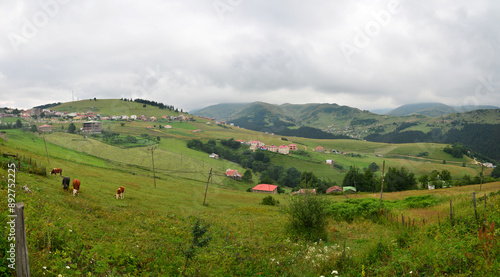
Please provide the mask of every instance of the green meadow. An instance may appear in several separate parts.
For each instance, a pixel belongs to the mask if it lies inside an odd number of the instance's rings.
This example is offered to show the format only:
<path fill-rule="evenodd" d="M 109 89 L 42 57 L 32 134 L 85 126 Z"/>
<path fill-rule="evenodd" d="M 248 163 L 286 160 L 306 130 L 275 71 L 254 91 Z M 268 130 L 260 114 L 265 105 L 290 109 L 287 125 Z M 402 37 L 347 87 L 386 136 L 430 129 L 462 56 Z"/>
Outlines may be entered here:
<path fill-rule="evenodd" d="M 350 140 L 317 140 L 264 134 L 231 126 L 218 126 L 208 120 L 197 118 L 189 122 L 168 122 L 108 121 L 103 124 L 105 130 L 138 137 L 145 134 L 157 140 L 148 146 L 122 147 L 86 135 L 61 132 L 70 123 L 58 123 L 55 132 L 41 135 L 19 130 L 6 130 L 8 141 L 0 140 L 0 154 L 17 154 L 47 168 L 47 176 L 36 175 L 26 170 L 27 165 L 11 157 L 2 157 L 3 166 L 0 170 L 1 199 L 7 199 L 8 174 L 6 164 L 16 163 L 16 201 L 25 203 L 26 230 L 31 276 L 382 276 L 496 276 L 500 269 L 500 246 L 498 228 L 500 221 L 500 182 L 496 182 L 443 189 L 383 193 L 383 203 L 379 204 L 380 193 L 318 196 L 326 201 L 328 214 L 327 239 L 310 241 L 291 236 L 286 227 L 288 219 L 283 207 L 289 204 L 292 196 L 287 194 L 271 195 L 280 203 L 275 206 L 262 205 L 263 194 L 246 192 L 247 188 L 258 184 L 259 174 L 254 174 L 252 184 L 224 177 L 227 168 L 245 171 L 240 165 L 224 160 L 210 159 L 207 153 L 187 148 L 188 139 L 197 138 L 206 142 L 210 139 L 260 140 L 267 144 L 297 144 L 308 156 L 273 154 L 272 163 L 312 172 L 320 178 L 327 178 L 340 184 L 350 166 L 367 167 L 373 162 L 387 167 L 404 167 L 419 176 L 435 170 L 449 170 L 455 180 L 466 174 L 474 177 L 481 171 L 469 158 L 457 159 L 442 151 L 444 144 L 389 144 Z M 69 110 L 93 108 L 109 115 L 140 113 L 141 105 L 132 102 L 99 100 L 66 103 L 60 108 Z M 207 246 L 195 250 L 195 256 L 186 263 L 186 251 L 193 240 L 192 228 L 198 220 L 209 226 L 207 235 L 211 238 Z M 60 176 L 50 175 L 50 168 L 63 168 L 62 175 L 81 180 L 80 194 L 74 197 L 62 189 Z M 12 276 L 3 255 L 0 263 L 0 276 Z M 318 146 L 354 155 L 312 152 Z M 7 224 L 7 200 L 0 207 L 2 226 Z M 143 112 L 148 116 L 165 112 L 148 106 Z M 115 199 L 116 189 L 125 186 L 125 199 Z M 7 248 L 6 229 L 0 243 L 4 256 Z M 344 171 L 325 163 L 326 158 L 344 166 Z M 477 198 L 476 211 L 471 200 L 474 192 Z M 21 187 L 26 184 L 33 193 L 25 193 Z M 158 128 L 160 124 L 171 125 L 172 129 Z M 429 152 L 426 157 L 418 157 L 420 152 Z M 402 215 L 406 218 L 406 226 L 401 225 Z M 454 208 L 450 218 L 450 200 Z M 74 123 L 79 129 L 82 123 Z"/>

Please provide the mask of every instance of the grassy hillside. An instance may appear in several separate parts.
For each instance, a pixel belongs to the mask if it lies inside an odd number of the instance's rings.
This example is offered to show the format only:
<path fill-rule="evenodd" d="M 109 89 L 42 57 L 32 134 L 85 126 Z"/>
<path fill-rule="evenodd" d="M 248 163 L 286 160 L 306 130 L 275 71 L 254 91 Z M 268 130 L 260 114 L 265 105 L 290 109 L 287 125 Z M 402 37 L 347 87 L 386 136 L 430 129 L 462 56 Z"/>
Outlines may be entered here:
<path fill-rule="evenodd" d="M 428 174 L 433 170 L 449 170 L 455 179 L 467 174 L 475 177 L 481 170 L 468 158 L 457 159 L 442 151 L 444 144 L 391 144 L 352 140 L 325 140 L 278 136 L 225 125 L 220 126 L 209 120 L 197 118 L 188 122 L 170 122 L 114 121 L 104 122 L 104 129 L 126 136 L 149 137 L 151 142 L 148 146 L 125 147 L 96 137 L 62 132 L 70 123 L 64 122 L 56 123 L 56 132 L 40 135 L 13 129 L 6 130 L 8 141 L 0 140 L 0 153 L 19 154 L 23 162 L 16 161 L 16 201 L 25 203 L 27 237 L 32 276 L 182 276 L 184 271 L 186 276 L 330 276 L 336 270 L 339 276 L 411 276 L 415 274 L 430 276 L 454 275 L 461 276 L 476 274 L 485 276 L 500 269 L 499 243 L 488 229 L 486 238 L 477 234 L 493 223 L 500 224 L 500 197 L 489 193 L 500 191 L 500 182 L 436 190 L 419 190 L 383 194 L 383 206 L 377 206 L 379 194 L 363 193 L 348 196 L 334 195 L 324 197 L 328 216 L 327 241 L 294 240 L 285 227 L 288 220 L 282 208 L 290 202 L 291 195 L 272 195 L 281 203 L 277 206 L 262 205 L 263 194 L 245 192 L 247 188 L 256 185 L 260 176 L 255 174 L 252 184 L 226 178 L 224 174 L 227 167 L 244 171 L 239 165 L 225 160 L 210 159 L 206 153 L 187 148 L 188 140 L 195 138 L 205 141 L 226 139 L 259 140 L 269 145 L 295 144 L 309 155 L 272 155 L 272 163 L 312 172 L 320 178 L 341 182 L 346 172 L 325 164 L 325 159 L 332 159 L 347 168 L 353 165 L 363 168 L 374 162 L 381 165 L 384 160 L 387 167 L 404 167 L 418 175 Z M 80 196 L 74 197 L 62 190 L 61 177 L 36 175 L 27 171 L 29 158 L 38 165 L 63 168 L 63 175 L 82 180 Z M 208 234 L 211 238 L 208 247 L 197 250 L 194 258 L 186 265 L 184 252 L 192 241 L 192 228 L 198 219 L 210 225 Z M 0 195 L 7 200 L 8 173 L 6 167 L 12 158 L 0 155 L 3 166 L 0 170 Z M 477 192 L 479 220 L 475 220 L 471 202 L 472 192 Z M 401 214 L 417 221 L 411 228 L 401 226 Z M 10 276 L 3 255 L 0 264 L 0 276 Z M 116 188 L 125 186 L 125 199 L 115 200 Z M 134 109 L 133 103 L 114 100 L 109 103 L 131 105 L 118 110 Z M 450 199 L 455 207 L 456 221 L 449 218 Z M 7 249 L 6 232 L 0 239 L 1 249 Z M 121 114 L 103 106 L 98 109 L 114 115 Z M 311 151 L 320 145 L 331 153 Z M 152 167 L 151 147 L 156 147 L 154 151 L 155 172 Z M 25 183 L 34 193 L 28 194 L 21 190 Z M 8 215 L 7 205 L 1 205 L 0 213 Z M 145 112 L 155 112 L 157 107 L 147 107 Z M 171 130 L 158 127 L 167 124 L 172 125 Z M 2 216 L 2 224 L 7 225 L 7 216 Z M 203 204 L 207 182 L 206 205 Z M 85 109 L 83 101 L 79 101 L 80 108 Z M 427 156 L 419 157 L 421 152 L 427 152 Z"/>
<path fill-rule="evenodd" d="M 432 191 L 440 204 L 423 209 L 392 208 L 392 215 L 403 214 L 420 222 L 425 218 L 426 222 L 406 231 L 394 222 L 379 223 L 361 219 L 349 223 L 332 216 L 328 228 L 328 242 L 291 241 L 285 231 L 286 219 L 278 207 L 259 205 L 264 195 L 223 188 L 215 181 L 209 184 L 206 206 L 202 206 L 206 183 L 199 178 L 188 178 L 183 175 L 160 175 L 155 189 L 149 171 L 139 165 L 147 163 L 125 149 L 113 149 L 117 158 L 106 161 L 110 146 L 100 144 L 101 152 L 91 147 L 85 148 L 95 156 L 66 148 L 66 146 L 79 147 L 74 135 L 57 141 L 51 134 L 46 139 L 64 143 L 64 147 L 48 143 L 51 165 L 63 168 L 63 175 L 82 180 L 81 193 L 75 198 L 62 190 L 60 176 L 43 177 L 26 173 L 19 169 L 16 173 L 16 200 L 25 203 L 26 224 L 32 276 L 56 276 L 60 274 L 70 276 L 181 276 L 185 262 L 182 252 L 191 240 L 191 228 L 197 218 L 211 224 L 209 234 L 212 239 L 207 248 L 201 249 L 186 269 L 187 275 L 212 276 L 311 276 L 328 275 L 335 269 L 341 276 L 366 274 L 372 276 L 407 275 L 411 272 L 433 272 L 437 275 L 473 271 L 483 275 L 499 269 L 495 246 L 479 244 L 479 252 L 468 249 L 475 244 L 462 244 L 459 249 L 458 240 L 440 239 L 454 231 L 447 226 L 445 217 L 450 199 L 456 204 L 457 214 L 470 215 L 470 209 L 462 205 L 479 186 L 464 187 Z M 30 137 L 18 131 L 8 131 L 9 142 L 2 142 L 1 151 L 32 156 L 37 162 L 45 163 L 43 142 L 38 136 Z M 383 198 L 392 201 L 403 200 L 409 196 L 428 195 L 427 190 L 396 193 L 385 193 Z M 490 253 L 486 258 L 469 258 L 463 263 L 450 268 L 453 255 L 466 255 L 464 251 L 471 253 Z M 369 257 L 377 248 L 391 254 L 389 258 L 376 261 Z M 500 183 L 483 184 L 481 195 L 499 190 Z M 182 146 L 167 139 L 164 146 L 161 141 L 159 147 L 178 151 Z M 125 200 L 115 200 L 114 194 L 118 186 L 125 186 Z M 159 164 L 171 159 L 170 154 L 157 152 Z M 330 203 L 343 203 L 344 196 L 328 197 Z M 34 193 L 26 194 L 19 188 L 21 184 L 27 184 Z M 4 176 L 0 195 L 7 198 L 6 181 Z M 287 203 L 289 195 L 275 195 L 281 203 Z M 420 254 L 420 259 L 403 260 L 404 256 Z M 488 203 L 498 205 L 498 198 L 488 198 Z M 479 214 L 485 216 L 488 210 L 480 205 Z M 428 270 L 425 263 L 432 260 L 437 261 Z M 357 197 L 378 198 L 378 195 L 365 194 Z M 429 251 L 440 255 L 432 259 Z M 2 176 L 8 175 L 5 169 L 0 169 Z M 438 229 L 438 213 L 441 225 Z M 1 211 L 7 213 L 3 204 Z M 4 215 L 2 224 L 6 224 Z"/>
<path fill-rule="evenodd" d="M 176 113 L 167 109 L 160 110 L 159 107 L 148 105 L 144 108 L 142 103 L 130 101 L 123 101 L 116 99 L 96 99 L 97 101 L 92 100 L 83 100 L 63 103 L 57 106 L 51 108 L 51 110 L 65 112 L 79 112 L 84 113 L 88 111 L 94 112 L 96 114 L 101 114 L 101 116 L 126 115 L 130 116 L 133 115 L 145 115 L 148 117 L 154 116 L 160 118 L 164 115 L 175 115 Z"/>

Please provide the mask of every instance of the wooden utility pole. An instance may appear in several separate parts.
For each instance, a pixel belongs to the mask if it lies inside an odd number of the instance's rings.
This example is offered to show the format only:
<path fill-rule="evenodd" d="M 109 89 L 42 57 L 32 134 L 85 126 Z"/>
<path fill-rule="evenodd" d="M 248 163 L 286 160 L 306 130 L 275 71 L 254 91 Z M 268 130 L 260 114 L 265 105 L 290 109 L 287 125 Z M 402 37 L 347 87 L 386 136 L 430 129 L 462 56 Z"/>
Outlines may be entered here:
<path fill-rule="evenodd" d="M 481 176 L 480 181 L 480 191 L 482 190 L 483 176 L 484 166 L 481 162 L 481 174 L 480 178 Z"/>
<path fill-rule="evenodd" d="M 357 189 L 355 177 L 357 172 L 356 168 L 354 166 L 353 175 L 353 179 L 356 192 L 357 192 Z"/>
<path fill-rule="evenodd" d="M 49 166 L 50 166 L 50 162 L 47 148 L 46 144 L 45 137 L 43 137 L 45 148 L 48 161 Z"/>
<path fill-rule="evenodd" d="M 209 176 L 207 180 L 206 190 L 205 193 L 204 197 L 203 206 L 204 206 L 207 204 L 205 203 L 208 189 L 208 187 L 212 174 L 212 167 L 210 170 Z"/>
<path fill-rule="evenodd" d="M 17 276 L 22 277 L 30 277 L 29 260 L 27 244 L 25 227 L 24 216 L 24 204 L 21 202 L 15 204 L 15 233 L 16 265 L 16 270 Z"/>
<path fill-rule="evenodd" d="M 154 186 L 156 189 L 156 180 L 155 175 L 154 160 L 154 149 L 155 151 L 156 147 L 151 147 L 153 148 L 148 148 L 149 151 L 150 149 L 152 156 L 152 160 L 153 172 Z"/>
<path fill-rule="evenodd" d="M 382 204 L 383 190 L 384 183 L 385 173 L 385 159 L 383 162 L 383 169 L 382 178 L 381 185 L 380 200 L 380 205 Z"/>

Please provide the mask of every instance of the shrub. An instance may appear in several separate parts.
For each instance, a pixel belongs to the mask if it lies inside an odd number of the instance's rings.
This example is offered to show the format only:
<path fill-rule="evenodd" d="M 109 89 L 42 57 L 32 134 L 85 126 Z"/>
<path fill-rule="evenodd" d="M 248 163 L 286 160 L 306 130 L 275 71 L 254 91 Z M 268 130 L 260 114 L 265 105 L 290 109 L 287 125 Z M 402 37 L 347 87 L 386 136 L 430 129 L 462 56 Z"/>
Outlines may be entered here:
<path fill-rule="evenodd" d="M 332 212 L 335 218 L 348 222 L 352 222 L 356 218 L 374 219 L 378 218 L 378 214 L 380 210 L 384 208 L 384 206 L 380 204 L 379 200 L 371 198 L 366 198 L 364 199 L 348 199 L 347 201 L 334 203 L 330 206 Z"/>
<path fill-rule="evenodd" d="M 278 203 L 273 197 L 269 195 L 269 196 L 264 197 L 262 200 L 261 204 L 265 205 L 269 205 L 274 206 Z"/>
<path fill-rule="evenodd" d="M 388 245 L 384 243 L 380 242 L 379 242 L 367 252 L 366 260 L 370 265 L 380 263 L 381 261 L 385 261 L 389 259 L 391 255 L 391 251 Z"/>
<path fill-rule="evenodd" d="M 328 217 L 327 203 L 324 197 L 311 194 L 306 194 L 304 195 L 299 195 L 291 196 L 288 203 L 283 208 L 288 220 L 286 227 L 287 232 L 296 239 L 301 238 L 312 241 L 316 241 L 320 239 L 326 240 L 326 229 L 328 222 L 327 215 Z"/>

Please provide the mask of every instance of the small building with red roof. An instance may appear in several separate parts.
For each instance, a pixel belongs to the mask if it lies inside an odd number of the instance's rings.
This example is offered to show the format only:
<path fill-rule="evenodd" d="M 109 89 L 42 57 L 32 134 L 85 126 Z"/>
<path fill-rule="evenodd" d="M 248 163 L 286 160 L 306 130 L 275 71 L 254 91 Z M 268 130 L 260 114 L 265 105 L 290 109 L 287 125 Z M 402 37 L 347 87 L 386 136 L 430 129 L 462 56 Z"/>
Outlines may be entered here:
<path fill-rule="evenodd" d="M 282 145 L 278 147 L 278 152 L 282 154 L 288 155 L 289 153 L 289 147 L 285 145 Z"/>
<path fill-rule="evenodd" d="M 256 186 L 252 189 L 253 192 L 262 193 L 276 194 L 278 193 L 277 190 L 278 186 L 276 185 L 264 184 L 260 184 Z"/>
<path fill-rule="evenodd" d="M 238 170 L 232 169 L 227 169 L 226 172 L 226 176 L 231 178 L 236 179 L 238 180 L 242 178 L 242 174 L 237 171 Z"/>
<path fill-rule="evenodd" d="M 274 152 L 278 152 L 278 147 L 274 145 L 268 146 L 268 151 Z"/>
<path fill-rule="evenodd" d="M 51 125 L 42 125 L 37 127 L 38 131 L 38 132 L 43 133 L 48 132 L 52 132 L 54 129 L 55 128 Z"/>
<path fill-rule="evenodd" d="M 330 193 L 343 192 L 343 188 L 338 186 L 331 186 L 333 187 L 329 187 L 326 191 L 326 194 Z"/>
<path fill-rule="evenodd" d="M 288 146 L 290 151 L 297 151 L 297 145 L 293 144 L 291 144 Z"/>

